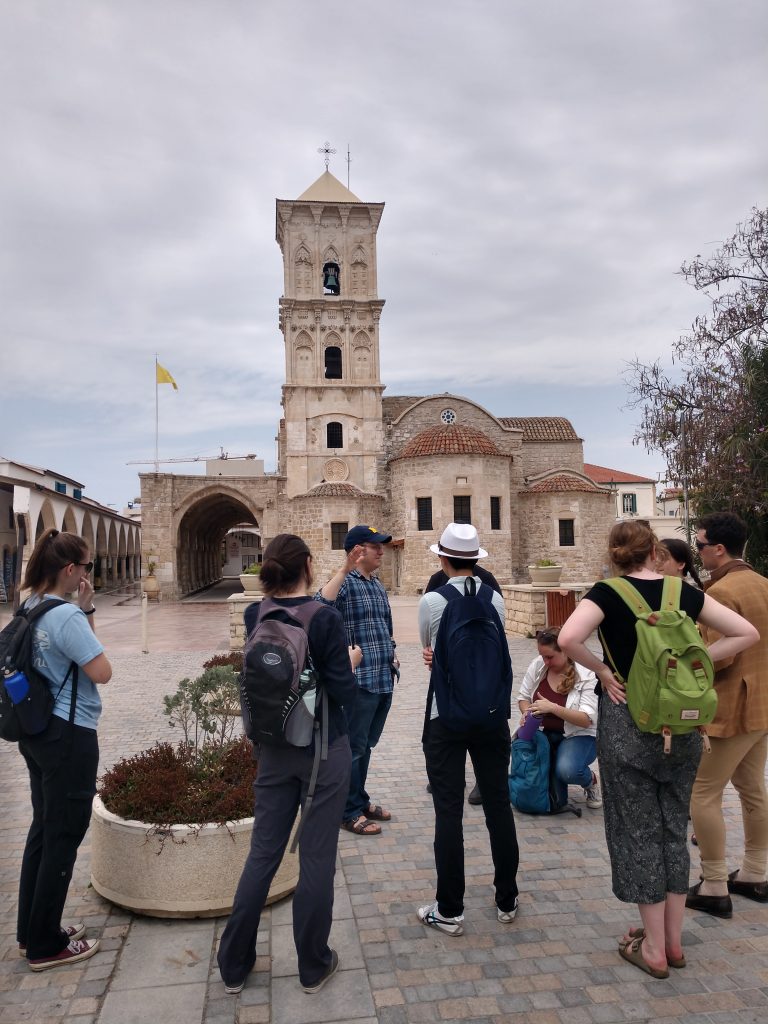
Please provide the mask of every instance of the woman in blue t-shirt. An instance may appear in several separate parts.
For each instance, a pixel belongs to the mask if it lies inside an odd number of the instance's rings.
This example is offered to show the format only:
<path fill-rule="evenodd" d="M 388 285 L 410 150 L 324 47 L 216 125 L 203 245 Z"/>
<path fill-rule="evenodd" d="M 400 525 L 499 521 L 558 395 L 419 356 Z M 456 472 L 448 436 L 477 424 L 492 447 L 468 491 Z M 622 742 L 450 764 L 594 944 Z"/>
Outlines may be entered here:
<path fill-rule="evenodd" d="M 98 949 L 99 940 L 86 940 L 83 924 L 62 925 L 62 915 L 78 849 L 89 825 L 99 757 L 96 727 L 102 706 L 96 687 L 110 681 L 112 669 L 94 632 L 93 588 L 88 578 L 93 566 L 86 541 L 77 535 L 49 529 L 39 539 L 28 562 L 23 587 L 32 591 L 24 607 L 32 608 L 46 597 L 66 600 L 43 614 L 33 627 L 33 655 L 36 668 L 48 679 L 55 702 L 50 722 L 42 733 L 21 739 L 19 746 L 29 770 L 33 815 L 23 855 L 19 889 L 17 937 L 21 954 L 26 957 L 31 970 L 38 971 L 90 958 Z M 73 681 L 76 672 L 77 680 L 74 716 L 71 720 Z"/>
<path fill-rule="evenodd" d="M 702 737 L 697 730 L 675 736 L 670 753 L 665 753 L 662 735 L 639 731 L 628 710 L 626 688 L 607 663 L 609 654 L 622 678 L 626 680 L 636 649 L 635 615 L 611 587 L 600 581 L 586 594 L 560 631 L 559 642 L 564 652 L 597 675 L 602 691 L 597 736 L 597 751 L 601 768 L 606 838 L 611 865 L 614 894 L 620 901 L 637 904 L 643 927 L 629 929 L 618 946 L 621 957 L 655 978 L 667 978 L 670 967 L 683 968 L 682 928 L 689 878 L 687 823 L 691 792 L 702 750 Z M 628 580 L 653 610 L 661 608 L 663 576 L 658 570 L 658 541 L 646 520 L 628 520 L 615 523 L 608 538 L 609 557 L 618 575 Z M 722 635 L 708 650 L 714 662 L 731 658 L 760 639 L 752 624 L 737 614 L 684 582 L 679 606 L 695 621 L 702 622 Z M 598 626 L 606 658 L 603 662 L 584 644 Z"/>

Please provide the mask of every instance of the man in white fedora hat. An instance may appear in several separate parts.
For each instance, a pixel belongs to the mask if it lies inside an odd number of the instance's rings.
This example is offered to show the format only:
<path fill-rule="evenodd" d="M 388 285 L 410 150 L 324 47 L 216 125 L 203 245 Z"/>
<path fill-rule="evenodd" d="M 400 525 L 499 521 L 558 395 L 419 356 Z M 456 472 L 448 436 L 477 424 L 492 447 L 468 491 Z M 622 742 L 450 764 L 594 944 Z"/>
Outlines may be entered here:
<path fill-rule="evenodd" d="M 435 902 L 419 908 L 416 915 L 424 924 L 456 936 L 463 934 L 465 877 L 464 872 L 463 815 L 466 754 L 470 756 L 480 790 L 495 871 L 494 882 L 497 920 L 505 925 L 514 921 L 518 902 L 517 874 L 519 851 L 509 795 L 508 778 L 511 739 L 509 725 L 512 679 L 511 661 L 503 626 L 504 608 L 502 597 L 474 574 L 476 562 L 489 554 L 480 545 L 477 531 L 472 525 L 451 523 L 444 530 L 438 544 L 431 546 L 448 578 L 448 584 L 422 597 L 419 604 L 419 629 L 422 646 L 434 651 L 422 742 L 435 810 L 435 853 L 437 885 Z"/>

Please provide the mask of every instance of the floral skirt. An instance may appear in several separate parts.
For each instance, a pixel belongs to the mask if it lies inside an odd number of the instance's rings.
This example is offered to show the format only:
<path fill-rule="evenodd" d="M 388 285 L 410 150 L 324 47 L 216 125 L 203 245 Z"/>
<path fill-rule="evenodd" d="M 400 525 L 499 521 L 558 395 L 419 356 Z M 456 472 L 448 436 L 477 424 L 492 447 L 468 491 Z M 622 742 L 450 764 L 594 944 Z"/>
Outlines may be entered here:
<path fill-rule="evenodd" d="M 687 837 L 690 798 L 702 751 L 702 737 L 697 731 L 673 737 L 671 753 L 664 754 L 662 735 L 639 732 L 626 705 L 615 705 L 605 696 L 601 699 L 597 735 L 597 750 L 603 794 L 605 831 L 612 871 L 612 890 L 620 901 L 638 904 L 651 904 L 663 901 L 667 893 L 685 894 L 689 885 L 690 858 Z"/>

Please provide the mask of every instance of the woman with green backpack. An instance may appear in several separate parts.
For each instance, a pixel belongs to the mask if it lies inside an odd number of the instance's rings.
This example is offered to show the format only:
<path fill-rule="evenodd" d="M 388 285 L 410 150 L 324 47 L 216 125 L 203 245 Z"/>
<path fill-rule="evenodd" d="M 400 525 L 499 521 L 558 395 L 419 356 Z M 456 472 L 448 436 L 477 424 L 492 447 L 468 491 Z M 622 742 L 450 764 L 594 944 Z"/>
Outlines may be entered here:
<path fill-rule="evenodd" d="M 612 869 L 613 892 L 622 902 L 637 903 L 643 927 L 629 929 L 618 946 L 621 957 L 655 978 L 667 978 L 670 968 L 683 968 L 682 929 L 690 866 L 687 836 L 688 809 L 703 744 L 701 725 L 711 720 L 715 709 L 712 662 L 730 658 L 758 641 L 758 634 L 748 621 L 677 578 L 663 576 L 657 569 L 657 539 L 645 520 L 629 520 L 616 523 L 609 536 L 609 555 L 618 578 L 602 581 L 593 586 L 561 629 L 558 643 L 570 658 L 596 673 L 601 690 L 597 743 L 603 793 L 606 838 Z M 700 621 L 722 635 L 708 650 L 703 648 L 693 623 Z M 585 641 L 598 628 L 605 660 L 592 654 Z M 678 694 L 674 683 L 679 675 L 683 695 Z"/>

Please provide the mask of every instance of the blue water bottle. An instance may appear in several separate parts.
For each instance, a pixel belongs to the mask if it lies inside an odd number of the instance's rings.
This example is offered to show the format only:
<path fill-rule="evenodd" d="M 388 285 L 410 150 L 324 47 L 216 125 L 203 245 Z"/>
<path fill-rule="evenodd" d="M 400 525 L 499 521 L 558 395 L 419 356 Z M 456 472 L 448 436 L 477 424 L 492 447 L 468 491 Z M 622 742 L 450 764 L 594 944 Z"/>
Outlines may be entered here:
<path fill-rule="evenodd" d="M 11 674 L 4 677 L 3 681 L 11 702 L 15 705 L 19 704 L 26 696 L 29 690 L 29 683 L 25 674 L 20 671 L 16 671 Z"/>

